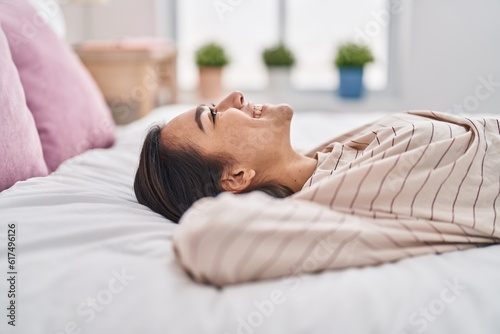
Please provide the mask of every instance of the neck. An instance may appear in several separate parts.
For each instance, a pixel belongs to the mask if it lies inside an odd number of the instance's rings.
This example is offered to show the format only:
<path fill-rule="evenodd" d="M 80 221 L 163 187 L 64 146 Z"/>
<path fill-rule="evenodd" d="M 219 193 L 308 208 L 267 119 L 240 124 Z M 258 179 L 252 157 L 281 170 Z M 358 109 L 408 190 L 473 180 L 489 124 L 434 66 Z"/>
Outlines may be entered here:
<path fill-rule="evenodd" d="M 317 160 L 313 158 L 307 157 L 301 154 L 294 151 L 294 153 L 289 158 L 285 160 L 283 165 L 281 171 L 278 171 L 278 182 L 286 186 L 287 186 L 295 192 L 297 192 L 301 190 L 305 183 L 312 175 L 316 168 L 317 164 Z"/>

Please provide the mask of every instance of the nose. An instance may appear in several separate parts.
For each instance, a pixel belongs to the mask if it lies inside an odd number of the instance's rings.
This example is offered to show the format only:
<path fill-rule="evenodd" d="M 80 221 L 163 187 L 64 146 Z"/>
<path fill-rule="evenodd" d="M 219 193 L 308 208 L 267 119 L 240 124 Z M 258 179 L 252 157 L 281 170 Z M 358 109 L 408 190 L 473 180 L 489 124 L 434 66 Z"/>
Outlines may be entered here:
<path fill-rule="evenodd" d="M 228 109 L 229 108 L 235 108 L 240 109 L 244 106 L 245 100 L 243 93 L 239 91 L 235 91 L 231 93 L 221 101 L 215 106 L 215 109 L 219 111 L 224 111 Z"/>

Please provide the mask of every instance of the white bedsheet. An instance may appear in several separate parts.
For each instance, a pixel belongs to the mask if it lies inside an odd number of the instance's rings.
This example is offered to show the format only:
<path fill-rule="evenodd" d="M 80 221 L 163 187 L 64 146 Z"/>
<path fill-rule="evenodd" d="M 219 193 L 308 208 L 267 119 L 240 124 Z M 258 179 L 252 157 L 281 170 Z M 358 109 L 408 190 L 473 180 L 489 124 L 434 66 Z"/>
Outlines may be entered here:
<path fill-rule="evenodd" d="M 233 286 L 220 290 L 192 282 L 177 264 L 172 249 L 171 239 L 176 225 L 135 202 L 132 185 L 140 148 L 145 131 L 153 121 L 163 121 L 184 110 L 187 106 L 174 106 L 159 109 L 143 120 L 119 129 L 115 146 L 107 150 L 93 150 L 67 161 L 51 176 L 20 182 L 0 195 L 0 307 L 2 311 L 0 333 L 53 334 L 68 333 L 119 334 L 211 333 L 498 333 L 500 329 L 500 246 L 412 258 L 376 267 L 360 268 Z M 302 150 L 310 149 L 334 135 L 379 117 L 385 113 L 363 113 L 359 115 L 321 112 L 296 113 L 292 127 L 293 145 Z M 8 291 L 7 232 L 9 223 L 16 223 L 16 328 L 7 324 Z M 330 133 L 333 123 L 338 133 Z"/>

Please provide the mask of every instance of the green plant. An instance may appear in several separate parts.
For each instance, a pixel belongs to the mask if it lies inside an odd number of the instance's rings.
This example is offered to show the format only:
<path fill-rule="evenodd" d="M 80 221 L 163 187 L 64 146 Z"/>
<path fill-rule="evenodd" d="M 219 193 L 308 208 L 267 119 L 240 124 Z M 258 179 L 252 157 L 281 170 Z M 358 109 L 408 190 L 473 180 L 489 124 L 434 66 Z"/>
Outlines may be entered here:
<path fill-rule="evenodd" d="M 207 43 L 199 48 L 196 52 L 196 62 L 199 67 L 222 67 L 228 64 L 229 61 L 222 46 L 215 43 Z"/>
<path fill-rule="evenodd" d="M 264 50 L 263 55 L 263 60 L 267 67 L 290 67 L 294 65 L 295 59 L 291 51 L 283 44 L 278 44 L 277 46 L 269 48 Z"/>
<path fill-rule="evenodd" d="M 350 43 L 345 43 L 339 46 L 338 50 L 337 55 L 334 62 L 337 67 L 363 67 L 367 63 L 375 61 L 370 49 L 366 45 L 349 42 Z"/>

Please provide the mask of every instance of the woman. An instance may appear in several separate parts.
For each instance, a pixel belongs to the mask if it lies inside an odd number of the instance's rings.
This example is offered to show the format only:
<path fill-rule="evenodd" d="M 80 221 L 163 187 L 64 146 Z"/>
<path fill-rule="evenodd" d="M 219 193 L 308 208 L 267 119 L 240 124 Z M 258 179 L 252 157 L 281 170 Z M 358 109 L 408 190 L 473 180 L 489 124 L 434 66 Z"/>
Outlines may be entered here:
<path fill-rule="evenodd" d="M 282 198 L 293 194 L 310 185 L 306 183 L 315 174 L 312 180 L 317 181 L 323 177 L 318 169 L 318 155 L 314 153 L 328 145 L 322 145 L 307 155 L 302 155 L 293 149 L 290 142 L 290 127 L 293 111 L 289 104 L 261 105 L 247 102 L 241 92 L 233 92 L 215 106 L 201 105 L 176 117 L 162 127 L 157 126 L 151 129 L 145 139 L 135 180 L 134 189 L 139 202 L 177 223 L 183 213 L 199 198 L 215 196 L 221 192 L 242 193 L 259 190 L 275 197 Z M 378 128 L 376 133 L 372 130 L 353 139 L 346 145 L 331 144 L 330 152 L 339 149 L 340 159 L 334 159 L 336 171 L 348 162 L 351 167 L 364 163 L 367 159 L 363 152 L 369 151 L 372 158 L 375 152 L 384 155 L 383 160 L 401 153 L 400 146 L 407 150 L 413 146 L 422 150 L 434 142 L 453 141 L 453 147 L 459 154 L 451 155 L 449 151 L 446 160 L 461 156 L 470 144 L 468 136 L 464 137 L 466 124 L 453 124 L 457 121 L 463 122 L 468 120 L 447 116 L 452 121 L 431 122 L 432 118 L 398 114 L 384 119 L 385 125 L 373 124 L 365 127 Z M 420 143 L 400 141 L 404 134 L 421 138 Z M 430 160 L 413 154 L 400 162 L 398 170 L 411 159 Z M 426 165 L 425 170 L 421 163 L 417 168 L 426 171 L 436 168 Z M 488 154 L 492 155 L 499 149 L 489 146 Z M 380 145 L 381 140 L 392 143 L 392 147 Z M 496 132 L 497 120 L 493 120 L 491 126 Z M 343 138 L 331 139 L 331 143 L 340 142 Z M 461 139 L 466 147 L 458 148 Z M 361 133 L 359 128 L 353 134 Z M 376 150 L 369 150 L 376 144 Z M 328 177 L 334 172 L 328 170 Z M 399 145 L 394 145 L 395 140 L 399 141 Z M 445 130 L 439 132 L 437 126 Z M 401 129 L 398 135 L 395 128 Z M 319 151 L 319 156 L 326 154 Z"/>
<path fill-rule="evenodd" d="M 381 263 L 421 254 L 438 253 L 492 244 L 500 241 L 500 151 L 500 122 L 496 119 L 470 119 L 429 111 L 417 111 L 395 114 L 337 137 L 308 155 L 302 155 L 293 150 L 290 144 L 290 122 L 294 111 L 288 105 L 264 106 L 247 103 L 241 93 L 234 92 L 214 107 L 202 106 L 178 116 L 163 127 L 151 129 L 144 144 L 134 186 L 138 201 L 176 222 L 196 200 L 197 204 L 182 217 L 182 224 L 174 236 L 174 247 L 182 265 L 196 280 L 220 285 L 330 269 Z M 282 199 L 276 199 L 256 191 L 246 195 L 233 195 L 258 190 Z M 222 191 L 226 194 L 212 198 Z"/>
<path fill-rule="evenodd" d="M 155 127 L 149 131 L 144 143 L 134 184 L 134 188 L 138 201 L 177 223 L 183 213 L 197 200 L 203 197 L 214 196 L 224 191 L 235 193 L 242 193 L 259 190 L 276 197 L 286 197 L 300 190 L 316 168 L 317 160 L 300 154 L 293 150 L 290 143 L 290 125 L 293 113 L 290 105 L 260 105 L 247 102 L 241 92 L 233 92 L 218 104 L 214 106 L 201 105 L 178 116 L 162 127 Z"/>

